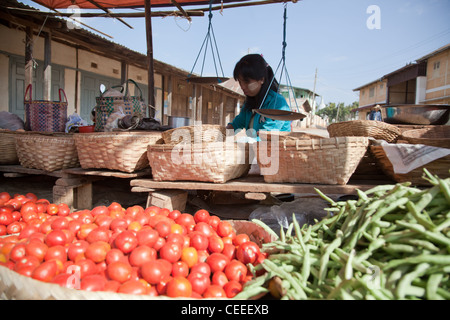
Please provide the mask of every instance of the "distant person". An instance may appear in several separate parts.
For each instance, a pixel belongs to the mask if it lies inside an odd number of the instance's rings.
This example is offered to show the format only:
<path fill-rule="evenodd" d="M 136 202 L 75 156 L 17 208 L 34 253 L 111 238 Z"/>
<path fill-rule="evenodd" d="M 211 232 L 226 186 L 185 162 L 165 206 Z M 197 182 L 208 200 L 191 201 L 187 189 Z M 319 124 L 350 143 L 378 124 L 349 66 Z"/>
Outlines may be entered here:
<path fill-rule="evenodd" d="M 260 54 L 250 54 L 243 57 L 236 65 L 233 73 L 234 79 L 238 81 L 246 97 L 246 98 L 239 114 L 235 117 L 233 121 L 227 125 L 227 129 L 247 129 L 245 130 L 254 129 L 256 133 L 260 130 L 268 130 L 291 131 L 291 121 L 275 120 L 268 118 L 252 111 L 255 109 L 275 109 L 291 111 L 284 97 L 278 93 L 278 83 L 274 78 L 274 74 L 272 69 Z"/>
<path fill-rule="evenodd" d="M 369 116 L 369 120 L 383 121 L 382 120 L 381 107 L 378 105 L 376 105 L 371 111 Z"/>

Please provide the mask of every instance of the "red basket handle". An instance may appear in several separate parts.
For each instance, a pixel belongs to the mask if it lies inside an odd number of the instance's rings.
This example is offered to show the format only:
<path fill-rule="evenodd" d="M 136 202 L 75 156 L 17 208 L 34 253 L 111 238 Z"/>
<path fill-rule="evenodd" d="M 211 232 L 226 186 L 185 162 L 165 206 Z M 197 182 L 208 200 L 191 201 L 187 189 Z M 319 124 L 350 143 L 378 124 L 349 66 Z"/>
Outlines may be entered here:
<path fill-rule="evenodd" d="M 31 101 L 32 99 L 32 84 L 29 84 L 26 89 L 24 97 L 24 101 Z M 30 93 L 29 100 L 26 100 L 26 97 L 29 89 Z"/>
<path fill-rule="evenodd" d="M 61 97 L 61 92 L 62 92 L 65 98 L 65 102 L 68 102 L 68 100 L 66 96 L 65 92 L 61 87 L 59 90 L 59 101 L 62 102 Z"/>

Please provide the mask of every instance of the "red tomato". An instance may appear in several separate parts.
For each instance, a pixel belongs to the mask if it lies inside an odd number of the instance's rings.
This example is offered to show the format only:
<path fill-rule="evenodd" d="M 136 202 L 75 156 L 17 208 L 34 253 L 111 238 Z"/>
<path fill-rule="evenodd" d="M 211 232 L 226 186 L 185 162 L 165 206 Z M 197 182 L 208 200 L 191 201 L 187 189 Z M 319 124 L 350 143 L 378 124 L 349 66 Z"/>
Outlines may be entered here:
<path fill-rule="evenodd" d="M 92 275 L 90 275 L 83 278 L 80 283 L 80 288 L 81 290 L 92 291 L 103 291 L 106 285 L 107 281 L 107 280 L 104 276 L 96 274 Z"/>
<path fill-rule="evenodd" d="M 160 258 L 164 259 L 172 263 L 173 263 L 179 260 L 181 256 L 182 252 L 182 248 L 179 244 L 171 242 L 167 242 L 167 243 L 163 245 L 159 251 Z"/>
<path fill-rule="evenodd" d="M 209 242 L 208 238 L 203 234 L 199 232 L 195 232 L 195 231 L 189 234 L 191 246 L 198 250 L 205 250 L 208 248 Z"/>
<path fill-rule="evenodd" d="M 61 230 L 53 230 L 48 233 L 45 239 L 45 242 L 49 247 L 57 245 L 65 245 L 67 241 L 67 238 L 65 233 Z"/>
<path fill-rule="evenodd" d="M 234 259 L 235 258 L 235 254 L 236 248 L 233 244 L 226 243 L 225 245 L 224 243 L 224 248 L 222 252 L 222 253 L 230 259 L 230 261 Z"/>
<path fill-rule="evenodd" d="M 68 258 L 69 259 L 75 262 L 76 258 L 84 254 L 89 245 L 88 241 L 82 240 L 78 240 L 74 242 L 70 244 L 69 244 L 67 252 Z"/>
<path fill-rule="evenodd" d="M 117 292 L 119 288 L 121 285 L 121 283 L 117 281 L 113 280 L 108 280 L 103 290 L 105 291 L 116 292 Z"/>
<path fill-rule="evenodd" d="M 170 218 L 173 220 L 176 220 L 181 214 L 182 213 L 178 210 L 174 210 L 170 212 L 168 216 Z"/>
<path fill-rule="evenodd" d="M 220 253 L 222 252 L 224 248 L 224 244 L 222 238 L 218 236 L 214 235 L 208 238 L 208 248 L 211 253 Z"/>
<path fill-rule="evenodd" d="M 165 238 L 170 234 L 171 230 L 171 224 L 170 224 L 166 221 L 161 221 L 157 223 L 154 228 L 158 232 L 159 236 Z"/>
<path fill-rule="evenodd" d="M 136 218 L 139 214 L 144 213 L 144 209 L 141 206 L 137 205 L 133 205 L 135 206 L 128 207 L 125 211 L 125 215 L 130 216 L 134 218 Z"/>
<path fill-rule="evenodd" d="M 76 234 L 78 239 L 81 240 L 86 240 L 87 237 L 90 232 L 98 227 L 96 224 L 92 223 L 83 223 L 80 227 Z"/>
<path fill-rule="evenodd" d="M 175 223 L 179 224 L 185 227 L 188 231 L 192 231 L 196 223 L 193 216 L 190 214 L 186 213 L 182 213 L 175 221 Z"/>
<path fill-rule="evenodd" d="M 225 268 L 224 272 L 229 280 L 234 280 L 240 282 L 244 280 L 246 278 L 247 274 L 247 267 L 241 262 L 235 259 L 230 261 Z"/>
<path fill-rule="evenodd" d="M 50 260 L 44 262 L 34 269 L 34 270 L 31 276 L 34 279 L 46 282 L 49 282 L 56 276 L 58 268 L 57 265 L 56 260 Z"/>
<path fill-rule="evenodd" d="M 226 298 L 226 294 L 223 288 L 217 285 L 210 285 L 205 291 L 203 294 L 203 297 L 206 298 Z"/>
<path fill-rule="evenodd" d="M 211 272 L 224 271 L 226 265 L 230 262 L 228 258 L 224 255 L 220 253 L 213 253 L 206 259 L 206 263 L 210 266 L 211 270 Z"/>
<path fill-rule="evenodd" d="M 235 280 L 232 280 L 225 284 L 225 285 L 223 288 L 226 294 L 227 298 L 232 298 L 242 291 L 242 284 Z"/>
<path fill-rule="evenodd" d="M 58 205 L 54 204 L 53 204 L 52 203 L 47 206 L 47 211 L 46 209 L 47 214 L 52 215 L 56 215 L 58 212 Z"/>
<path fill-rule="evenodd" d="M 158 232 L 152 228 L 150 227 L 145 227 L 143 228 L 137 232 L 136 236 L 138 240 L 138 244 L 141 245 L 146 245 L 150 247 L 153 247 L 157 240 L 159 236 Z"/>
<path fill-rule="evenodd" d="M 170 297 L 190 297 L 192 293 L 192 286 L 191 284 L 186 278 L 182 277 L 174 277 L 173 279 L 168 282 L 166 294 Z"/>
<path fill-rule="evenodd" d="M 219 236 L 224 237 L 230 236 L 233 232 L 233 228 L 231 224 L 227 221 L 220 221 L 217 227 L 217 232 Z"/>
<path fill-rule="evenodd" d="M 4 225 L 7 226 L 15 221 L 13 216 L 12 212 L 5 211 L 0 213 L 0 225 Z"/>
<path fill-rule="evenodd" d="M 219 285 L 220 287 L 224 287 L 225 284 L 228 283 L 229 280 L 224 272 L 220 271 L 214 272 L 211 278 L 211 283 L 215 285 Z"/>
<path fill-rule="evenodd" d="M 67 230 L 71 231 L 74 235 L 77 235 L 79 230 L 80 230 L 83 223 L 81 221 L 77 220 L 72 220 L 68 222 L 70 223 L 69 224 Z"/>
<path fill-rule="evenodd" d="M 112 263 L 107 266 L 106 272 L 110 280 L 114 280 L 123 283 L 131 279 L 132 271 L 132 266 L 127 263 L 126 263 L 118 261 Z"/>
<path fill-rule="evenodd" d="M 38 213 L 37 206 L 34 202 L 30 202 L 32 201 L 24 203 L 21 207 L 20 212 L 22 215 L 22 216 L 28 213 Z"/>
<path fill-rule="evenodd" d="M 242 243 L 237 249 L 236 254 L 236 258 L 244 264 L 247 265 L 248 263 L 252 263 L 253 264 L 257 259 L 260 254 L 260 250 L 257 244 L 251 241 L 249 241 Z"/>
<path fill-rule="evenodd" d="M 108 242 L 112 233 L 112 231 L 104 227 L 98 227 L 90 231 L 85 240 L 90 243 L 101 241 Z"/>
<path fill-rule="evenodd" d="M 54 260 L 58 260 L 62 262 L 63 264 L 66 260 L 67 262 L 67 256 L 66 249 L 64 246 L 60 245 L 54 245 L 56 246 L 49 247 L 47 251 L 46 252 L 44 259 L 45 261 Z"/>
<path fill-rule="evenodd" d="M 216 230 L 218 225 L 220 222 L 221 221 L 219 217 L 217 216 L 210 216 L 210 218 L 208 220 L 208 224 L 210 224 L 214 231 L 215 230 Z"/>
<path fill-rule="evenodd" d="M 248 235 L 246 234 L 239 234 L 234 237 L 233 240 L 233 244 L 237 247 L 241 245 L 242 243 L 250 241 L 250 239 Z"/>
<path fill-rule="evenodd" d="M 17 243 L 12 249 L 10 252 L 9 257 L 13 262 L 16 262 L 20 260 L 26 256 L 26 245 L 22 243 Z"/>
<path fill-rule="evenodd" d="M 109 211 L 108 207 L 104 206 L 97 206 L 92 209 L 90 213 L 94 218 L 100 215 L 109 215 Z"/>
<path fill-rule="evenodd" d="M 7 226 L 6 230 L 8 234 L 13 234 L 20 233 L 22 230 L 24 225 L 20 222 L 15 221 L 13 222 Z"/>
<path fill-rule="evenodd" d="M 144 212 L 149 214 L 149 216 L 153 216 L 158 214 L 160 210 L 160 208 L 156 206 L 149 206 L 151 207 L 147 207 L 144 211 Z"/>
<path fill-rule="evenodd" d="M 175 243 L 179 245 L 180 247 L 184 247 L 185 241 L 184 236 L 180 234 L 176 233 L 172 233 L 168 235 L 166 239 L 166 243 Z"/>
<path fill-rule="evenodd" d="M 0 236 L 3 236 L 7 234 L 7 227 L 4 225 L 0 225 Z"/>
<path fill-rule="evenodd" d="M 192 289 L 195 292 L 201 295 L 205 292 L 206 289 L 210 286 L 211 282 L 209 276 L 203 273 L 199 272 L 192 272 L 188 275 L 187 280 L 191 283 Z"/>
<path fill-rule="evenodd" d="M 57 217 L 51 224 L 51 228 L 54 230 L 58 230 L 67 229 L 69 225 L 69 221 L 70 222 L 67 218 L 63 217 Z"/>
<path fill-rule="evenodd" d="M 120 261 L 123 262 L 127 262 L 127 258 L 126 257 L 122 251 L 116 248 L 113 248 L 107 253 L 106 258 L 105 260 L 107 264 L 111 264 L 111 263 Z"/>
<path fill-rule="evenodd" d="M 45 243 L 35 240 L 37 241 L 31 241 L 27 244 L 25 248 L 27 257 L 28 256 L 33 256 L 37 258 L 39 262 L 43 261 L 48 249 L 48 247 Z"/>
<path fill-rule="evenodd" d="M 165 238 L 161 237 L 158 236 L 156 243 L 153 246 L 153 248 L 158 251 L 163 247 L 161 246 L 164 246 L 166 242 Z"/>
<path fill-rule="evenodd" d="M 189 267 L 187 263 L 183 261 L 176 261 L 172 266 L 172 274 L 171 272 L 172 277 L 187 277 L 189 273 Z"/>
<path fill-rule="evenodd" d="M 39 231 L 39 227 L 35 225 L 28 225 L 20 232 L 19 239 L 22 239 L 29 238 L 32 234 L 40 232 Z"/>
<path fill-rule="evenodd" d="M 68 205 L 64 203 L 62 203 L 58 205 L 58 215 L 61 216 L 68 216 L 70 213 L 70 209 Z"/>
<path fill-rule="evenodd" d="M 195 225 L 194 230 L 195 231 L 197 231 L 204 235 L 208 238 L 211 236 L 216 235 L 216 233 L 210 225 L 205 222 L 199 222 Z"/>
<path fill-rule="evenodd" d="M 128 221 L 122 218 L 113 218 L 112 222 L 111 220 L 110 229 L 114 232 L 123 231 L 127 229 L 128 227 Z"/>
<path fill-rule="evenodd" d="M 182 261 L 186 262 L 189 268 L 192 268 L 198 261 L 198 254 L 196 249 L 192 247 L 187 247 L 182 249 L 181 257 L 181 261 Z"/>
<path fill-rule="evenodd" d="M 170 276 L 171 270 L 171 265 L 169 268 L 161 259 L 157 259 L 159 260 L 150 261 L 142 265 L 140 270 L 142 276 L 148 283 L 153 284 L 157 284 L 164 278 Z"/>
<path fill-rule="evenodd" d="M 130 231 L 124 231 L 117 235 L 117 236 L 114 241 L 115 246 L 119 249 L 126 254 L 131 252 L 132 250 L 136 248 L 138 244 L 138 240 L 134 233 Z"/>
<path fill-rule="evenodd" d="M 207 223 L 210 217 L 210 215 L 208 211 L 203 209 L 199 209 L 194 215 L 194 219 L 196 223 L 203 222 Z"/>
<path fill-rule="evenodd" d="M 86 276 L 94 274 L 98 273 L 97 272 L 97 266 L 92 260 L 88 259 L 80 259 L 79 261 L 75 262 L 75 266 L 81 267 L 80 268 L 80 278 L 82 279 Z"/>
<path fill-rule="evenodd" d="M 117 291 L 119 293 L 131 294 L 140 295 L 145 295 L 149 293 L 150 287 L 143 282 L 139 280 L 129 280 L 120 285 L 120 286 Z"/>
<path fill-rule="evenodd" d="M 18 272 L 20 269 L 24 268 L 28 268 L 27 274 L 30 270 L 33 270 L 38 266 L 40 265 L 40 261 L 36 257 L 32 256 L 25 256 L 25 257 L 16 262 L 14 266 L 14 270 Z"/>
<path fill-rule="evenodd" d="M 134 218 L 136 222 L 138 222 L 141 226 L 145 226 L 148 225 L 150 218 L 149 214 L 142 212 L 143 213 L 138 213 L 135 218 Z"/>
<path fill-rule="evenodd" d="M 110 229 L 110 226 L 112 222 L 113 218 L 108 215 L 104 214 L 101 214 L 94 217 L 94 223 L 101 227 L 108 229 Z"/>
<path fill-rule="evenodd" d="M 144 245 L 136 247 L 133 251 L 132 250 L 129 256 L 129 261 L 132 266 L 139 267 L 143 265 L 145 263 L 154 260 L 156 260 L 157 254 L 156 250 L 145 245 Z"/>
<path fill-rule="evenodd" d="M 106 258 L 107 253 L 111 250 L 111 246 L 107 242 L 103 241 L 97 241 L 90 243 L 90 244 L 86 249 L 85 253 L 84 253 L 86 258 L 90 259 L 96 263 L 99 263 L 105 260 Z"/>
<path fill-rule="evenodd" d="M 7 192 L 1 192 L 0 195 L 0 200 L 4 202 L 6 202 L 10 200 L 11 198 L 10 194 Z"/>

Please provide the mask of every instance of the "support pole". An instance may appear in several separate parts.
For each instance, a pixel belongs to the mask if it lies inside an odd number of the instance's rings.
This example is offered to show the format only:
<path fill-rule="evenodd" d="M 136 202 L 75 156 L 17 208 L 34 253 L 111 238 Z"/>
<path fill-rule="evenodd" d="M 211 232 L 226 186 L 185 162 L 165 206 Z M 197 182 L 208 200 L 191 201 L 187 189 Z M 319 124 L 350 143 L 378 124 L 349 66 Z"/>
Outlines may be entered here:
<path fill-rule="evenodd" d="M 153 54 L 152 35 L 151 12 L 151 0 L 145 0 L 145 10 L 146 30 L 147 50 L 148 72 L 148 94 L 149 116 L 154 118 L 155 112 L 155 108 L 154 110 L 155 105 L 154 84 L 154 67 Z"/>
<path fill-rule="evenodd" d="M 29 84 L 32 84 L 33 80 L 33 29 L 30 27 L 26 27 L 25 51 L 25 84 L 24 88 L 27 88 Z"/>

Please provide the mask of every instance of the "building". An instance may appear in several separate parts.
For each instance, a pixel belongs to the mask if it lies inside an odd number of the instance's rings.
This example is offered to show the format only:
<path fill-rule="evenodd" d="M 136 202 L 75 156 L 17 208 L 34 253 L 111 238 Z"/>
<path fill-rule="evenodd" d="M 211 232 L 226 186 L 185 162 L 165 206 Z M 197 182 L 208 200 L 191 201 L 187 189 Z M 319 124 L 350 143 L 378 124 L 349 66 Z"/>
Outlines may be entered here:
<path fill-rule="evenodd" d="M 410 104 L 450 104 L 450 43 L 434 51 L 399 69 L 385 75 L 380 78 L 369 83 L 356 88 L 352 91 L 359 91 L 360 95 L 359 102 L 360 107 L 354 110 L 359 113 L 359 119 L 366 119 L 370 111 L 375 105 Z"/>
<path fill-rule="evenodd" d="M 68 115 L 75 112 L 81 115 L 83 119 L 89 120 L 91 111 L 96 104 L 95 98 L 100 95 L 100 86 L 110 87 L 123 84 L 128 79 L 133 79 L 138 85 L 138 89 L 130 84 L 130 94 L 137 95 L 141 94 L 147 102 L 148 90 L 147 61 L 146 56 L 84 29 L 70 27 L 66 21 L 48 13 L 41 12 L 14 0 L 3 0 L 0 5 L 0 91 L 0 111 L 8 111 L 24 117 L 24 94 L 28 83 L 32 83 L 32 99 L 59 100 L 58 92 L 60 88 L 64 89 L 68 102 Z M 243 94 L 220 84 L 187 82 L 189 72 L 154 59 L 154 80 L 156 117 L 166 124 L 169 116 L 188 117 L 192 120 L 210 124 L 219 124 L 224 125 L 234 118 L 239 107 L 245 98 Z"/>

